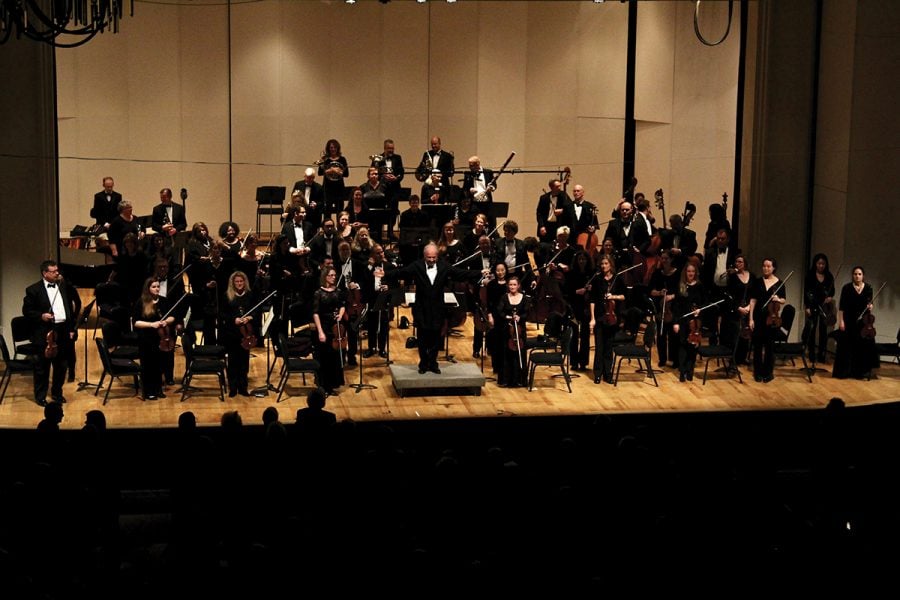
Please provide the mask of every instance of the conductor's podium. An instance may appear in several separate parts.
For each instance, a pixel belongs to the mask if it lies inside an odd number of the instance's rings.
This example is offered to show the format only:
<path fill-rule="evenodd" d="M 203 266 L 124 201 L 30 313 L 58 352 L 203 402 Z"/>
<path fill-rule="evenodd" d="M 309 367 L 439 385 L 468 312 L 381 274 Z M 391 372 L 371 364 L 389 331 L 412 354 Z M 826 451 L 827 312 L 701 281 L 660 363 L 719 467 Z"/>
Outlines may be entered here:
<path fill-rule="evenodd" d="M 471 394 L 479 396 L 486 379 L 477 366 L 471 363 L 450 363 L 441 365 L 441 374 L 436 374 L 429 371 L 419 375 L 417 365 L 391 364 L 390 368 L 393 385 L 401 398 L 408 394 L 453 395 Z"/>

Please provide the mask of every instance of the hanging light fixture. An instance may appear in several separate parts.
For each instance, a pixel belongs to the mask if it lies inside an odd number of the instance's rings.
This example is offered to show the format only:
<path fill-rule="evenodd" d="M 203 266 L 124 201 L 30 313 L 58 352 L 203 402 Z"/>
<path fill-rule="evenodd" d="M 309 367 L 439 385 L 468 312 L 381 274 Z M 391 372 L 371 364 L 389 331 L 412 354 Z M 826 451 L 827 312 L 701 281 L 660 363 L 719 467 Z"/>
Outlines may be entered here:
<path fill-rule="evenodd" d="M 0 44 L 7 42 L 15 32 L 16 38 L 24 37 L 58 47 L 77 47 L 92 39 L 97 34 L 108 30 L 114 33 L 118 32 L 119 21 L 123 14 L 123 6 L 126 0 L 51 0 L 45 3 L 40 3 L 33 0 L 0 0 Z M 130 16 L 133 16 L 133 0 L 127 0 L 130 5 Z M 57 39 L 61 36 L 67 36 L 64 40 Z"/>

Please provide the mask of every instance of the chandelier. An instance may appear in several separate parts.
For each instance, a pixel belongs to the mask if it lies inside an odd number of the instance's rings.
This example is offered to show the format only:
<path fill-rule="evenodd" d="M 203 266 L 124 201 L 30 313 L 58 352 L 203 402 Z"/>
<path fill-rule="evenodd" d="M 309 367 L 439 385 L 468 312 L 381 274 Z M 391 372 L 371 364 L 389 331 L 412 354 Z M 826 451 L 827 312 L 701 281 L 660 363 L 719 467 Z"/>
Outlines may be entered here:
<path fill-rule="evenodd" d="M 127 0 L 0 0 L 0 44 L 7 42 L 14 32 L 17 39 L 24 37 L 58 47 L 69 48 L 79 46 L 89 41 L 97 34 L 109 30 L 117 34 L 119 21 L 123 14 L 123 5 Z M 133 16 L 133 0 L 128 0 L 130 4 L 130 16 Z M 57 39 L 63 35 L 65 39 Z"/>

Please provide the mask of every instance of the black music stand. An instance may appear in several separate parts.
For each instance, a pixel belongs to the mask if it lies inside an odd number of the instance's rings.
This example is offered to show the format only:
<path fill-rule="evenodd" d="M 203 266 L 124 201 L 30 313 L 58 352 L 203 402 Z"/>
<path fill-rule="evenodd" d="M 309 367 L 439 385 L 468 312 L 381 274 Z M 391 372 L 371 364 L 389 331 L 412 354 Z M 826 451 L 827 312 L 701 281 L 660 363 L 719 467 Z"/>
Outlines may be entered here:
<path fill-rule="evenodd" d="M 444 308 L 447 309 L 451 307 L 458 307 L 460 304 L 460 297 L 463 294 L 458 294 L 454 292 L 444 292 L 445 296 Z M 448 326 L 445 337 L 445 353 L 444 357 L 440 359 L 451 363 L 455 363 L 457 362 L 454 356 L 449 354 L 449 340 L 452 335 L 452 331 Z M 447 294 L 452 295 L 454 299 L 453 303 L 447 301 Z M 463 295 L 463 303 L 465 299 Z"/>
<path fill-rule="evenodd" d="M 283 205 L 286 195 L 286 187 L 282 186 L 259 186 L 256 191 L 257 212 L 256 225 L 257 234 L 259 235 L 261 222 L 261 215 L 269 215 L 269 225 L 268 234 L 270 238 L 274 232 L 273 229 L 273 216 L 276 214 L 280 216 L 283 210 Z"/>
<path fill-rule="evenodd" d="M 382 324 L 382 315 L 387 312 L 392 310 L 401 303 L 402 305 L 403 293 L 399 288 L 394 290 L 389 290 L 378 294 L 372 307 L 371 311 L 377 315 L 378 321 L 378 328 L 376 332 L 376 347 L 378 337 L 380 336 Z M 390 331 L 386 337 L 386 351 L 387 357 L 383 366 L 388 366 L 394 362 L 390 359 Z M 386 327 L 390 328 L 390 318 Z"/>
<path fill-rule="evenodd" d="M 400 229 L 400 240 L 399 245 L 400 255 L 400 259 L 403 265 L 408 265 L 421 257 L 422 248 L 427 244 L 431 233 L 431 227 L 408 227 Z"/>
<path fill-rule="evenodd" d="M 431 219 L 431 237 L 438 237 L 437 233 L 440 232 L 444 224 L 452 220 L 455 212 L 456 205 L 448 203 L 443 204 L 421 204 L 422 211 L 429 215 Z"/>
<path fill-rule="evenodd" d="M 99 388 L 100 383 L 93 383 L 88 380 L 88 345 L 87 336 L 85 332 L 90 315 L 96 304 L 96 299 L 94 299 L 84 308 L 76 326 L 82 328 L 82 333 L 84 340 L 84 346 L 85 348 L 83 361 L 84 363 L 84 380 L 78 383 L 76 391 L 81 391 L 89 387 Z"/>
<path fill-rule="evenodd" d="M 363 383 L 363 364 L 364 360 L 363 356 L 364 352 L 358 352 L 359 356 L 358 364 L 359 368 L 359 382 L 356 384 L 350 384 L 348 387 L 355 389 L 357 394 L 361 392 L 364 389 L 377 389 L 377 386 Z M 361 328 L 365 326 L 369 311 L 368 307 L 363 307 L 363 308 L 358 318 L 351 324 L 351 328 L 358 332 Z"/>

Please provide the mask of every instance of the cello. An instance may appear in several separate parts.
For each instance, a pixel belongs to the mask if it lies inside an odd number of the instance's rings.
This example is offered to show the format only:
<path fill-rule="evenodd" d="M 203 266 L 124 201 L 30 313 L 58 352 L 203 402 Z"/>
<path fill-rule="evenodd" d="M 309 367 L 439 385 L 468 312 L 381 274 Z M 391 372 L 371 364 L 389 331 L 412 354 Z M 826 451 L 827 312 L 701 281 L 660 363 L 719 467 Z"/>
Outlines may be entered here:
<path fill-rule="evenodd" d="M 597 212 L 597 208 L 595 205 L 592 209 L 592 221 L 589 228 L 578 235 L 576 239 L 576 245 L 582 247 L 589 255 L 593 256 L 594 250 L 599 246 L 600 242 L 599 237 L 596 232 L 598 227 Z"/>

